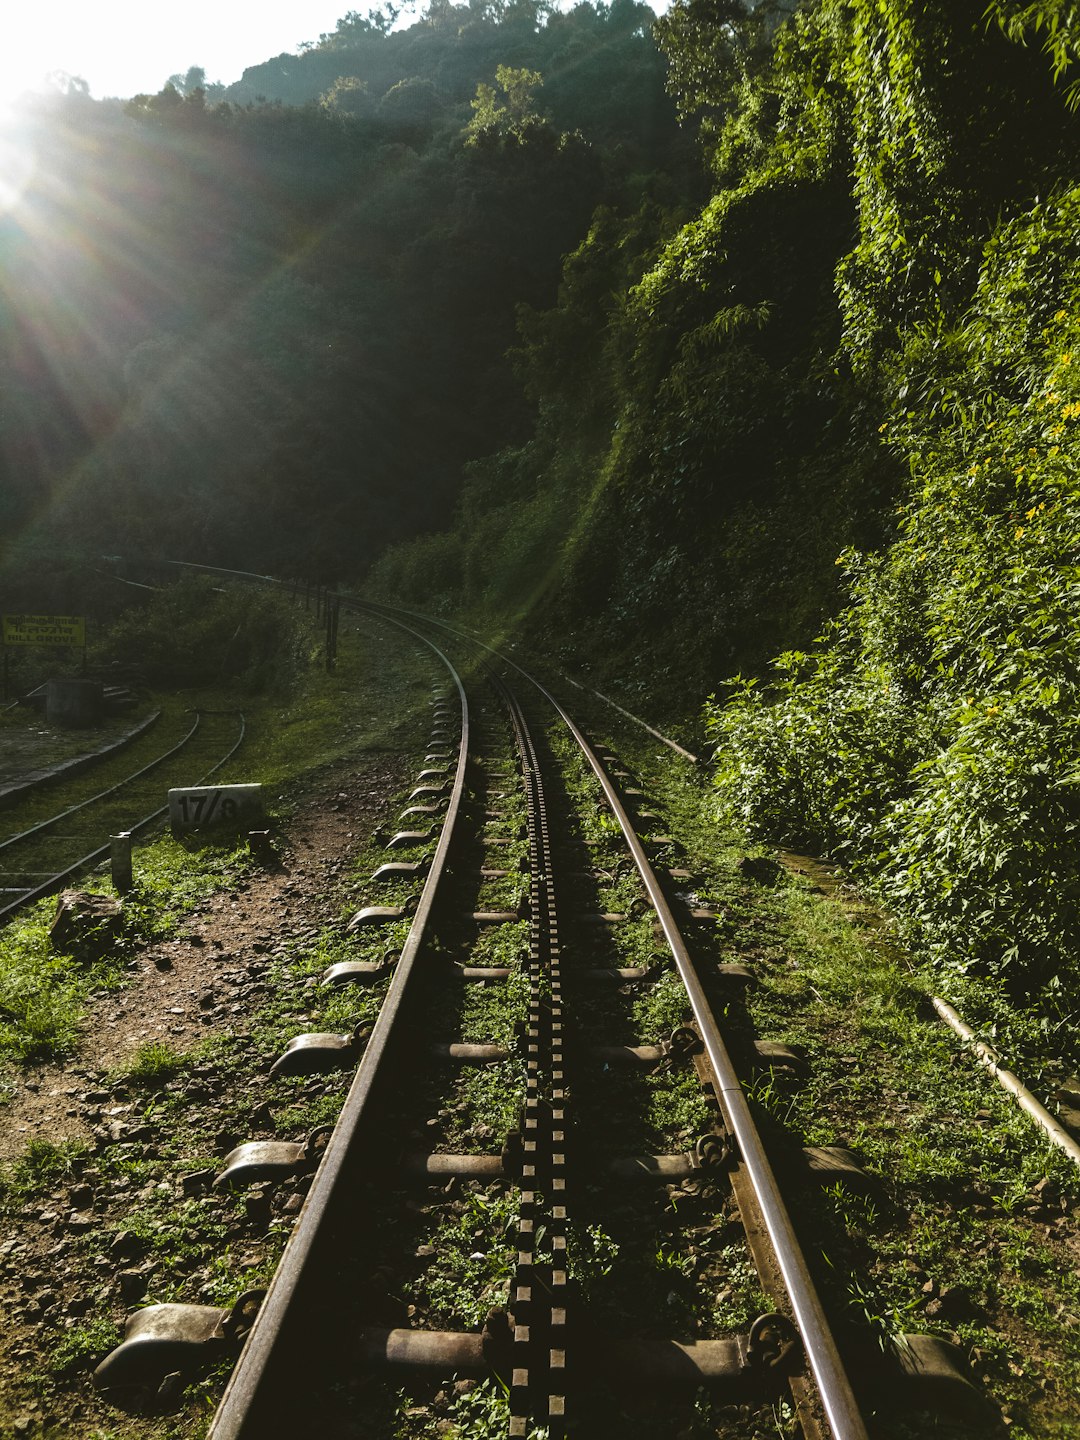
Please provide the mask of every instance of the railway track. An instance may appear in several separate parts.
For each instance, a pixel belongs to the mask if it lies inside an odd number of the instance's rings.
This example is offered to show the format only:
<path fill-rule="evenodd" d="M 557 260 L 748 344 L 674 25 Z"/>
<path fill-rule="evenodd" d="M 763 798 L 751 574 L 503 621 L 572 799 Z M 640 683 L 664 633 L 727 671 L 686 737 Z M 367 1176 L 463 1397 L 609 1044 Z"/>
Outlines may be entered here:
<path fill-rule="evenodd" d="M 37 900 L 61 889 L 65 884 L 109 856 L 108 836 L 124 831 L 136 836 L 150 832 L 168 812 L 159 799 L 170 786 L 199 785 L 212 777 L 238 750 L 244 739 L 244 717 L 238 712 L 195 712 L 182 720 L 181 732 L 165 744 L 150 734 L 126 753 L 127 773 L 99 789 L 94 783 L 92 766 L 77 779 L 52 785 L 44 794 L 34 792 L 3 813 L 4 828 L 0 835 L 0 923 Z"/>
<path fill-rule="evenodd" d="M 303 1138 L 241 1143 L 221 1158 L 214 1185 L 222 1191 L 302 1179 L 308 1194 L 267 1295 L 245 1296 L 231 1309 L 165 1304 L 134 1313 L 126 1340 L 101 1363 L 96 1378 L 106 1391 L 149 1385 L 243 1347 L 208 1433 L 216 1439 L 296 1433 L 375 1437 L 402 1433 L 395 1396 L 401 1385 L 439 1390 L 495 1376 L 509 1436 L 605 1434 L 614 1414 L 625 1434 L 675 1435 L 704 1395 L 716 1434 L 752 1435 L 761 1415 L 796 1416 L 804 1436 L 856 1440 L 866 1434 L 860 1403 L 906 1387 L 972 1406 L 979 1403 L 954 1346 L 912 1335 L 887 1353 L 833 1334 L 791 1212 L 815 1182 L 861 1183 L 850 1156 L 818 1149 L 780 1178 L 742 1085 L 748 1073 L 798 1067 L 796 1054 L 760 1041 L 729 1051 L 724 1023 L 752 976 L 718 957 L 708 935 L 716 918 L 699 905 L 635 779 L 610 752 L 596 752 L 553 698 L 518 671 L 510 682 L 454 636 L 456 667 L 445 630 L 431 644 L 450 677 L 433 693 L 431 742 L 409 804 L 384 837 L 388 853 L 346 929 L 351 936 L 406 935 L 375 959 L 337 962 L 323 983 L 356 994 L 383 989 L 374 1025 L 297 1035 L 273 1066 L 278 1075 L 355 1070 L 336 1127 Z M 721 1314 L 711 1298 L 725 1276 L 731 1301 Z"/>

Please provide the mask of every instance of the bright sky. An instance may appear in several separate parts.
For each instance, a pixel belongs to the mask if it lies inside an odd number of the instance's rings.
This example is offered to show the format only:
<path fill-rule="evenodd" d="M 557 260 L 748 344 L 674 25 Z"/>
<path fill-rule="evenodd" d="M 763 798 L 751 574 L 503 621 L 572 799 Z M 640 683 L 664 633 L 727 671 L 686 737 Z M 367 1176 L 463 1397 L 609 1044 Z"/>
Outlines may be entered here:
<path fill-rule="evenodd" d="M 317 40 L 320 33 L 334 30 L 337 20 L 352 8 L 366 13 L 369 7 L 363 0 L 188 0 L 176 5 L 156 5 L 143 0 L 53 0 L 49 4 L 26 0 L 6 8 L 0 54 L 0 104 L 26 89 L 39 89 L 46 74 L 59 70 L 86 79 L 95 98 L 158 92 L 170 75 L 200 64 L 211 81 L 238 81 L 244 68 L 284 52 L 293 53 L 300 42 Z"/>

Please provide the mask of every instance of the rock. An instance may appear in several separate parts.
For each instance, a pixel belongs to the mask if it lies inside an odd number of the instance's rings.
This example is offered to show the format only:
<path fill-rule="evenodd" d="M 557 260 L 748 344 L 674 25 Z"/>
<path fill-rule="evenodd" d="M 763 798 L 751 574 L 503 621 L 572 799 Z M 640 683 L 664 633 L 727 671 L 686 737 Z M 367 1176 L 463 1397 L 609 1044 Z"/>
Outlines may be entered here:
<path fill-rule="evenodd" d="M 178 1397 L 183 1388 L 183 1377 L 180 1372 L 172 1372 L 164 1377 L 156 1392 L 158 1400 L 164 1404 L 168 1404 Z"/>
<path fill-rule="evenodd" d="M 121 933 L 123 918 L 122 902 L 114 898 L 73 890 L 64 890 L 59 897 L 56 912 L 50 928 L 50 941 L 54 950 L 72 954 L 81 960 L 89 961 L 102 958 L 111 948 Z"/>
<path fill-rule="evenodd" d="M 146 1254 L 149 1246 L 146 1240 L 130 1231 L 121 1231 L 116 1236 L 109 1248 L 109 1254 L 115 1260 L 133 1260 L 141 1258 Z"/>
<path fill-rule="evenodd" d="M 130 1269 L 119 1272 L 117 1278 L 121 1300 L 125 1303 L 134 1303 L 142 1299 L 146 1292 L 148 1284 L 148 1277 L 142 1270 Z"/>
<path fill-rule="evenodd" d="M 210 1187 L 215 1177 L 215 1171 L 212 1167 L 185 1175 L 181 1179 L 181 1187 L 183 1195 L 189 1198 L 199 1194 Z"/>
<path fill-rule="evenodd" d="M 260 1184 L 250 1187 L 244 1197 L 244 1207 L 246 1216 L 253 1221 L 260 1222 L 268 1218 L 270 1210 L 272 1185 L 267 1184 Z"/>

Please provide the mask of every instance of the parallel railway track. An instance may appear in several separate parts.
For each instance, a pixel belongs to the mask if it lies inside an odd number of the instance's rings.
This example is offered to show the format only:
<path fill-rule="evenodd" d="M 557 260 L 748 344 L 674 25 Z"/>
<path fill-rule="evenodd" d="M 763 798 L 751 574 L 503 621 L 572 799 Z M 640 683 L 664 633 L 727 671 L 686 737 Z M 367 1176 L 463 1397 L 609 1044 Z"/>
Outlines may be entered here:
<path fill-rule="evenodd" d="M 142 740 L 135 767 L 115 783 L 95 791 L 92 768 L 77 781 L 70 781 L 48 789 L 44 816 L 35 794 L 3 813 L 4 828 L 0 833 L 0 922 L 43 897 L 53 893 L 109 856 L 108 836 L 123 829 L 136 837 L 150 832 L 168 813 L 159 798 L 172 785 L 199 785 L 208 780 L 229 761 L 243 743 L 246 722 L 240 712 L 194 713 L 181 737 L 163 750 L 149 735 Z M 26 817 L 30 811 L 38 812 L 28 824 Z"/>

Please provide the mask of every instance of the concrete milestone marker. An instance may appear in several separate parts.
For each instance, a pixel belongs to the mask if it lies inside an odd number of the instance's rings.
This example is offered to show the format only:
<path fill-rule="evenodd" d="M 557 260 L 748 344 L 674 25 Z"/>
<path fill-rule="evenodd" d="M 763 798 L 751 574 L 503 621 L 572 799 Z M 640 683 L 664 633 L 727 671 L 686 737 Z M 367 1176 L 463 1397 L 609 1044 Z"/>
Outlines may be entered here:
<path fill-rule="evenodd" d="M 174 834 L 214 827 L 242 830 L 261 827 L 265 824 L 265 818 L 261 784 L 237 784 L 217 787 L 198 787 L 169 789 L 168 799 L 171 828 Z"/>

